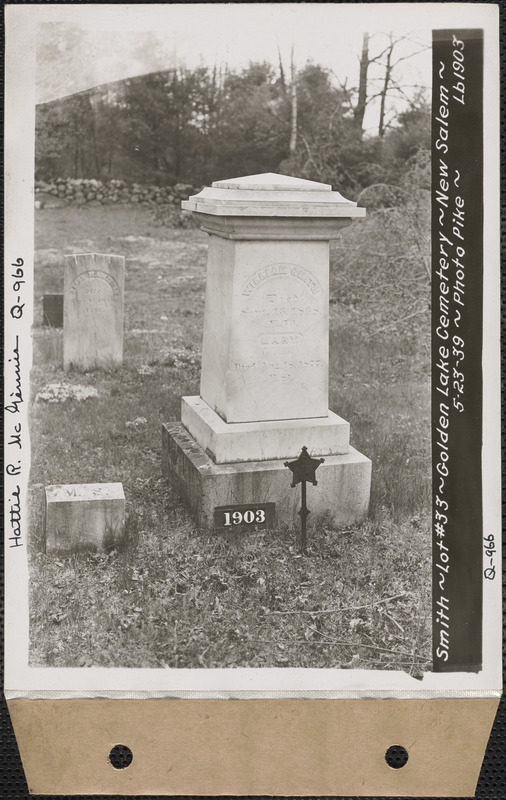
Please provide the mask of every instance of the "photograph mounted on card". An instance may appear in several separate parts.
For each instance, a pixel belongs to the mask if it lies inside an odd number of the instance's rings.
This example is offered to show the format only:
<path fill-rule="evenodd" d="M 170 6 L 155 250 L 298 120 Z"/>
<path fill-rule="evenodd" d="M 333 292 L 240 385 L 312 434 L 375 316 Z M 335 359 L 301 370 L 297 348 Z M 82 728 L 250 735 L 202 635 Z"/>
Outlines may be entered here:
<path fill-rule="evenodd" d="M 458 4 L 459 28 L 444 3 L 424 4 L 95 4 L 7 7 L 6 126 L 7 189 L 5 298 L 6 696 L 31 789 L 39 793 L 300 794 L 472 794 L 501 690 L 498 22 L 495 6 Z M 68 734 L 77 725 L 85 738 L 95 729 L 92 775 L 76 762 L 63 779 L 53 754 L 82 746 Z M 167 778 L 161 743 L 169 737 L 177 765 Z M 203 766 L 218 753 L 219 770 L 195 770 L 194 743 Z M 340 755 L 329 758 L 323 744 L 329 734 L 340 741 Z M 444 775 L 429 766 L 443 752 L 450 765 Z M 350 768 L 350 752 L 362 752 L 363 771 Z"/>

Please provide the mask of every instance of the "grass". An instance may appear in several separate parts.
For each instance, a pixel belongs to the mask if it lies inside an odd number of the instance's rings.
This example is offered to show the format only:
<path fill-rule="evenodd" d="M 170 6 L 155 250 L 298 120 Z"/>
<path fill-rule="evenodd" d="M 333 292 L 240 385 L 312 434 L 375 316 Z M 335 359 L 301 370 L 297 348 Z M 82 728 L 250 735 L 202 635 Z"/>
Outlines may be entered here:
<path fill-rule="evenodd" d="M 298 531 L 287 528 L 238 536 L 212 534 L 198 530 L 160 476 L 161 422 L 179 420 L 181 395 L 198 393 L 207 240 L 200 231 L 157 227 L 147 210 L 124 206 L 98 209 L 48 209 L 37 212 L 35 290 L 37 304 L 43 292 L 63 291 L 63 254 L 74 252 L 117 253 L 126 257 L 124 366 L 112 372 L 64 373 L 61 366 L 62 332 L 35 326 L 31 424 L 32 466 L 30 479 L 31 663 L 35 666 L 232 667 L 320 667 L 404 669 L 416 676 L 430 666 L 430 444 L 428 335 L 396 336 L 394 330 L 372 337 L 359 312 L 338 301 L 331 305 L 330 370 L 330 407 L 351 422 L 352 444 L 374 461 L 370 517 L 364 525 L 342 531 L 310 523 L 308 556 L 299 556 Z M 127 499 L 127 542 L 109 552 L 62 557 L 43 553 L 43 493 L 47 484 L 122 481 Z M 66 399 L 54 404 L 35 397 L 49 384 L 64 384 Z M 333 268 L 346 273 L 346 247 L 333 253 Z M 77 386 L 93 388 L 98 394 L 80 401 Z"/>

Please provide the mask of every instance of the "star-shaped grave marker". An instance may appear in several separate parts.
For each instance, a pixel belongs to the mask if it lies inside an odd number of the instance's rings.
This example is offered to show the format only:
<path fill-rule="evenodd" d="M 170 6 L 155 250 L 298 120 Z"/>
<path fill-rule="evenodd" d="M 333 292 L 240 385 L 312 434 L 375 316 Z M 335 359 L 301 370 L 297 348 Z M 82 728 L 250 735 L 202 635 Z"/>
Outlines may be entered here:
<path fill-rule="evenodd" d="M 298 513 L 301 518 L 301 552 L 305 555 L 307 546 L 306 527 L 306 521 L 309 514 L 306 503 L 306 482 L 310 481 L 313 485 L 317 486 L 316 473 L 316 469 L 326 460 L 322 458 L 312 458 L 309 454 L 306 446 L 303 446 L 300 454 L 298 458 L 292 461 L 287 461 L 283 464 L 290 469 L 292 473 L 292 480 L 291 487 L 293 488 L 299 483 L 301 483 L 301 507 Z"/>

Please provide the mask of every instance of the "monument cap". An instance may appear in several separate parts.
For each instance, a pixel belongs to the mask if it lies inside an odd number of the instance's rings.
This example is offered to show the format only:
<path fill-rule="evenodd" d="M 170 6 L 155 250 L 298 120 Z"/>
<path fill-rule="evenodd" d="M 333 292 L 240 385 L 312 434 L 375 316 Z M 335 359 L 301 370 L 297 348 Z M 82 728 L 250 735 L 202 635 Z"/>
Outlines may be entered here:
<path fill-rule="evenodd" d="M 206 187 L 199 193 L 182 202 L 182 209 L 206 215 L 245 217 L 308 217 L 331 218 L 342 217 L 349 218 L 365 216 L 365 209 L 357 207 L 356 203 L 345 198 L 328 184 L 272 173 L 267 173 L 213 182 L 212 187 Z"/>
<path fill-rule="evenodd" d="M 268 190 L 273 191 L 331 191 L 333 187 L 329 184 L 273 173 L 263 173 L 254 175 L 216 181 L 212 183 L 212 188 L 264 191 Z"/>

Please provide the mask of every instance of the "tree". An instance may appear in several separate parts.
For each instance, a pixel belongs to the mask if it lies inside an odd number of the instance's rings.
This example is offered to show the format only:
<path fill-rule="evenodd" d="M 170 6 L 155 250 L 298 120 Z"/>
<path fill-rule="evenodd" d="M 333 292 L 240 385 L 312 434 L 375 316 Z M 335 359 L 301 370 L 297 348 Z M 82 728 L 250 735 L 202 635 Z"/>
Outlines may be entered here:
<path fill-rule="evenodd" d="M 216 111 L 217 97 L 216 78 L 206 68 L 200 67 L 192 71 L 184 67 L 142 76 L 125 81 L 122 112 L 122 143 L 123 151 L 136 167 L 135 171 L 139 179 L 157 180 L 168 183 L 195 179 L 196 168 L 194 160 L 199 148 L 210 136 Z"/>
<path fill-rule="evenodd" d="M 385 46 L 373 57 L 369 59 L 369 65 L 374 64 L 378 67 L 377 76 L 373 82 L 380 86 L 376 92 L 369 93 L 367 103 L 379 99 L 378 135 L 382 140 L 388 127 L 396 117 L 398 113 L 396 109 L 392 110 L 388 119 L 388 100 L 391 98 L 411 101 L 411 97 L 406 93 L 406 87 L 401 84 L 397 77 L 397 67 L 403 62 L 428 49 L 428 45 L 413 41 L 409 36 L 395 36 L 391 33 L 387 34 L 379 33 L 376 37 L 386 37 L 387 41 Z M 410 47 L 404 55 L 395 55 L 406 42 Z M 413 51 L 412 46 L 414 42 L 418 49 Z M 409 87 L 419 90 L 423 87 Z"/>
<path fill-rule="evenodd" d="M 94 176 L 100 171 L 99 156 L 99 148 L 96 131 L 96 115 L 89 92 L 81 92 L 58 101 L 41 105 L 37 108 L 36 119 L 36 174 L 46 179 L 57 170 L 59 164 L 65 175 L 75 178 Z"/>
<path fill-rule="evenodd" d="M 40 180 L 48 180 L 58 174 L 68 146 L 67 139 L 67 127 L 63 118 L 52 103 L 37 105 L 36 112 L 35 161 L 35 179 Z"/>
<path fill-rule="evenodd" d="M 216 177 L 221 178 L 250 173 L 276 171 L 280 161 L 288 156 L 289 142 L 289 113 L 286 105 L 287 99 L 278 76 L 270 63 L 252 63 L 239 73 L 229 71 L 224 78 L 221 100 L 220 123 L 215 132 L 218 154 L 216 161 Z"/>
<path fill-rule="evenodd" d="M 387 129 L 397 117 L 397 106 L 389 111 L 389 100 L 405 100 L 411 103 L 412 97 L 397 77 L 399 64 L 428 49 L 428 45 L 407 36 L 396 37 L 392 34 L 377 33 L 371 36 L 366 31 L 363 35 L 361 55 L 359 65 L 359 75 L 358 86 L 348 91 L 353 107 L 353 116 L 358 134 L 363 136 L 364 118 L 368 107 L 376 101 L 378 105 L 378 118 L 377 129 L 379 138 L 383 139 Z M 387 40 L 385 44 L 371 52 L 371 41 L 380 42 L 385 36 Z M 412 86 L 408 88 L 418 90 L 426 87 Z M 402 50 L 402 45 L 407 45 L 407 49 Z M 347 86 L 340 86 L 345 91 Z M 413 50 L 413 43 L 417 49 Z"/>
<path fill-rule="evenodd" d="M 362 141 L 356 134 L 356 124 L 349 101 L 350 96 L 347 90 L 334 84 L 330 71 L 310 63 L 299 71 L 297 85 L 298 105 L 297 148 L 281 166 L 282 171 L 310 179 L 328 182 L 341 191 L 354 192 L 360 189 L 366 179 L 363 174 L 366 163 L 371 159 L 375 160 L 374 143 Z"/>
<path fill-rule="evenodd" d="M 297 78 L 294 60 L 294 47 L 292 44 L 291 53 L 291 85 L 290 89 L 291 103 L 291 113 L 290 136 L 289 150 L 291 155 L 295 154 L 297 143 L 297 110 L 298 106 L 297 99 Z"/>
<path fill-rule="evenodd" d="M 358 95 L 357 102 L 353 113 L 356 128 L 362 136 L 363 131 L 363 123 L 367 102 L 367 75 L 370 61 L 369 58 L 369 35 L 366 31 L 363 35 L 362 52 L 360 62 Z"/>
<path fill-rule="evenodd" d="M 429 150 L 431 138 L 431 109 L 423 93 L 419 92 L 412 101 L 408 109 L 399 114 L 395 122 L 386 133 L 383 144 L 385 161 L 388 162 L 404 164 L 421 150 Z"/>
<path fill-rule="evenodd" d="M 114 178 L 116 166 L 121 170 L 122 109 L 117 94 L 113 89 L 103 94 L 95 93 L 92 97 L 92 104 L 95 109 L 95 116 L 96 122 L 95 127 L 96 145 L 98 152 L 98 174 L 94 177 L 101 178 Z"/>

